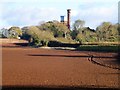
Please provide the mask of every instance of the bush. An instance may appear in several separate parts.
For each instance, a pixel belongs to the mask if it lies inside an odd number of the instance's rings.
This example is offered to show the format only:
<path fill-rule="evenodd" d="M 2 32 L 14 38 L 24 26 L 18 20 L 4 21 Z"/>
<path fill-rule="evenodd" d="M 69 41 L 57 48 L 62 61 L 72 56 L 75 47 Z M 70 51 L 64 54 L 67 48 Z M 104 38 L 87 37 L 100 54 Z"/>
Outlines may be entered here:
<path fill-rule="evenodd" d="M 37 37 L 34 37 L 33 40 L 33 42 L 32 42 L 34 46 L 38 46 L 36 47 L 42 46 L 41 40 Z"/>
<path fill-rule="evenodd" d="M 22 36 L 22 30 L 18 27 L 14 27 L 16 26 L 9 28 L 8 33 L 9 31 L 9 38 L 14 38 L 18 39 L 19 36 Z"/>
<path fill-rule="evenodd" d="M 68 31 L 69 33 L 70 31 L 65 24 L 63 24 L 57 21 L 50 21 L 48 22 L 41 24 L 43 25 L 37 26 L 37 27 L 42 30 L 47 31 L 48 31 L 52 32 L 54 37 L 64 37 L 66 33 L 67 35 Z"/>
<path fill-rule="evenodd" d="M 48 46 L 49 41 L 47 40 L 42 40 L 41 42 L 42 46 Z"/>
<path fill-rule="evenodd" d="M 28 29 L 24 31 L 24 35 L 23 33 L 24 37 L 25 38 L 29 40 L 29 45 L 37 47 L 43 46 L 47 46 L 49 41 L 51 40 L 55 40 L 55 39 L 52 33 L 48 31 L 45 31 L 41 30 L 35 26 L 30 26 L 32 27 L 28 27 Z"/>

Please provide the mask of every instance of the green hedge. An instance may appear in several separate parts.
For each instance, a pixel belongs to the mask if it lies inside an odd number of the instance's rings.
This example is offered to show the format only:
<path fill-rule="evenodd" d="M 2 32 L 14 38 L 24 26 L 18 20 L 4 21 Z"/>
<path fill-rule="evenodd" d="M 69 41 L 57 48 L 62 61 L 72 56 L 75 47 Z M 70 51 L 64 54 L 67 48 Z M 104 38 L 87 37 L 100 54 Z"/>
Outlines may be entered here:
<path fill-rule="evenodd" d="M 120 46 L 117 45 L 105 46 L 91 45 L 82 45 L 78 47 L 77 50 L 82 51 L 92 51 L 105 52 L 119 52 Z"/>

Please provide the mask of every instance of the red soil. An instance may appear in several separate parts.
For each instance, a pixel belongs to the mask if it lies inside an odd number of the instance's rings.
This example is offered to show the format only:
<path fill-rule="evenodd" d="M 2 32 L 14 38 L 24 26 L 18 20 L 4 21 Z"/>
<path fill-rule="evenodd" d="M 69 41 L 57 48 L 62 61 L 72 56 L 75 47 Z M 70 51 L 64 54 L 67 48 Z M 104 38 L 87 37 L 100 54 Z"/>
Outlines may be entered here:
<path fill-rule="evenodd" d="M 85 86 L 90 87 L 88 86 L 101 87 L 113 87 L 118 88 L 119 86 L 118 76 L 120 75 L 119 71 L 116 69 L 109 68 L 97 65 L 92 63 L 88 60 L 89 56 L 88 53 L 91 53 L 89 52 L 72 51 L 66 50 L 52 50 L 48 49 L 30 48 L 2 48 L 2 72 L 3 86 L 13 85 L 14 86 L 18 85 L 19 86 L 64 86 Z"/>

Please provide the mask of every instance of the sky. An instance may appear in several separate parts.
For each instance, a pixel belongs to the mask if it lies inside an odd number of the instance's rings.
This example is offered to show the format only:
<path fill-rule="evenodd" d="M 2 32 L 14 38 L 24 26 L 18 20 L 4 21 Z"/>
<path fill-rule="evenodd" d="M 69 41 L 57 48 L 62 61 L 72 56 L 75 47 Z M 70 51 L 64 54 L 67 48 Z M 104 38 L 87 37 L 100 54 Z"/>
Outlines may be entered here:
<path fill-rule="evenodd" d="M 71 9 L 71 27 L 75 20 L 81 19 L 80 20 L 85 20 L 85 26 L 94 29 L 98 26 L 104 21 L 114 23 L 112 24 L 118 23 L 118 4 L 119 0 L 1 0 L 0 3 L 0 28 L 9 28 L 12 26 L 18 26 L 20 27 L 34 25 L 38 25 L 42 22 L 45 21 L 49 21 L 56 20 L 60 21 L 60 16 L 63 15 L 65 16 L 65 21 L 67 17 L 67 9 Z"/>

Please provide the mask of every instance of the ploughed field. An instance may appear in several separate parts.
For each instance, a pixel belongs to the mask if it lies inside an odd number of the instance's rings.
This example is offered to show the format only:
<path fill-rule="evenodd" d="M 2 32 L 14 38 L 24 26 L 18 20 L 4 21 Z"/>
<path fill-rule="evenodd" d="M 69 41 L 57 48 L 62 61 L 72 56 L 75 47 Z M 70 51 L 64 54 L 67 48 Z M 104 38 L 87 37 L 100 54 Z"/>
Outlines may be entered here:
<path fill-rule="evenodd" d="M 2 50 L 2 86 L 31 86 L 42 87 L 40 86 L 49 87 L 47 86 L 54 87 L 66 86 L 71 87 L 100 87 L 115 88 L 119 88 L 119 77 L 120 73 L 118 69 L 115 69 L 106 67 L 96 64 L 92 63 L 90 60 L 90 53 L 92 54 L 99 55 L 99 53 L 96 52 L 96 53 L 81 51 L 60 50 L 48 49 L 33 48 L 25 47 L 19 47 L 13 48 L 7 47 L 3 47 Z M 101 55 L 108 56 L 108 55 L 112 57 L 112 56 L 117 55 L 114 53 L 100 53 L 100 56 Z"/>

